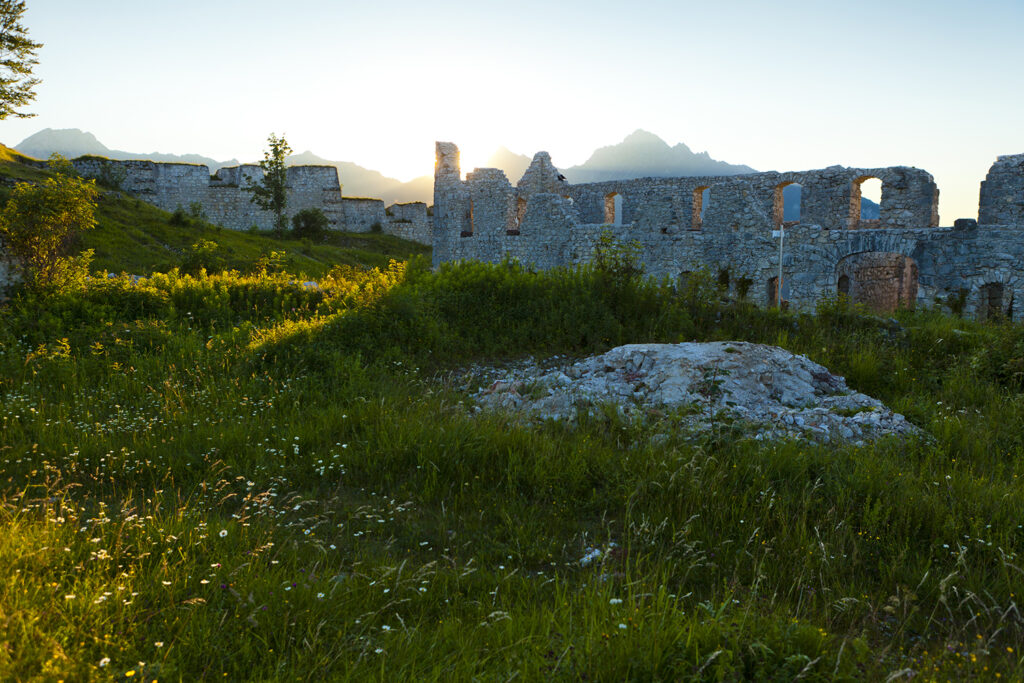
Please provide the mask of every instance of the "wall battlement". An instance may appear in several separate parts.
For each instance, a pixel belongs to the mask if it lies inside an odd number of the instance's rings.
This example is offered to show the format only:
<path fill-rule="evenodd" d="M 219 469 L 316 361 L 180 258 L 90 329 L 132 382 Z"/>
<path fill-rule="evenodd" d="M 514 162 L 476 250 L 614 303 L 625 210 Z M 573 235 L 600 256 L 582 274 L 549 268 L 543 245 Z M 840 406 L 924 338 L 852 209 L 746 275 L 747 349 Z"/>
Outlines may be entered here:
<path fill-rule="evenodd" d="M 702 268 L 721 274 L 750 299 L 768 306 L 779 294 L 779 228 L 786 230 L 782 261 L 782 298 L 798 309 L 812 309 L 820 298 L 843 293 L 880 311 L 919 305 L 947 305 L 976 317 L 1001 315 L 1024 319 L 1024 155 L 1000 157 L 982 186 L 979 221 L 958 221 L 954 228 L 938 228 L 938 190 L 931 174 L 913 167 L 859 168 L 832 167 L 802 172 L 769 172 L 731 176 L 634 179 L 572 185 L 564 179 L 545 152 L 539 152 L 515 187 L 498 169 L 475 169 L 462 181 L 457 146 L 439 141 L 435 174 L 434 263 L 470 259 L 495 262 L 508 258 L 542 269 L 588 262 L 602 233 L 609 230 L 617 239 L 639 243 L 647 274 L 679 278 Z M 876 177 L 882 185 L 878 219 L 862 219 L 861 183 Z M 786 187 L 800 185 L 800 220 L 785 221 Z"/>
<path fill-rule="evenodd" d="M 118 161 L 91 157 L 81 157 L 71 162 L 83 177 L 118 179 L 123 190 L 167 211 L 198 206 L 209 221 L 230 229 L 245 230 L 254 226 L 261 231 L 273 229 L 273 214 L 262 210 L 250 200 L 252 195 L 244 188 L 263 179 L 263 171 L 257 164 L 221 168 L 213 176 L 206 165 L 156 162 L 143 160 Z M 336 167 L 324 165 L 291 166 L 287 170 L 287 208 L 289 216 L 308 208 L 320 208 L 327 216 L 330 229 L 354 232 L 377 230 L 429 244 L 430 230 L 425 204 L 421 208 L 402 209 L 404 221 L 394 223 L 382 200 L 344 198 Z"/>

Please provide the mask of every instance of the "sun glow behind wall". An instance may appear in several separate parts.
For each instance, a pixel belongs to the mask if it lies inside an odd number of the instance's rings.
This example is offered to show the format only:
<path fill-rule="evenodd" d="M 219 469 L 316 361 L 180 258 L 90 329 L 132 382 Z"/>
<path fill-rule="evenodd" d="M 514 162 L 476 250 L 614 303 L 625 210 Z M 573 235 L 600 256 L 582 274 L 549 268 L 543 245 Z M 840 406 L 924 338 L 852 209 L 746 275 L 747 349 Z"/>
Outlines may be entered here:
<path fill-rule="evenodd" d="M 765 170 L 803 170 L 838 164 L 865 167 L 912 164 L 933 172 L 941 190 L 942 223 L 977 214 L 978 184 L 996 155 L 1023 152 L 1021 66 L 1024 62 L 1024 5 L 1017 0 L 966 3 L 866 0 L 853 6 L 797 0 L 783 5 L 737 0 L 725 3 L 649 1 L 625 5 L 609 2 L 414 2 L 366 3 L 295 0 L 286 9 L 269 1 L 145 3 L 123 0 L 86 3 L 70 0 L 34 0 L 25 18 L 32 38 L 44 43 L 37 72 L 43 80 L 32 108 L 39 118 L 0 122 L 0 141 L 12 145 L 45 127 L 86 129 L 112 148 L 143 152 L 199 153 L 220 159 L 259 160 L 269 132 L 284 133 L 296 151 L 310 150 L 327 159 L 351 161 L 404 180 L 432 173 L 434 140 L 449 140 L 461 146 L 464 172 L 484 164 L 499 145 L 528 156 L 545 149 L 562 168 L 582 163 L 596 147 L 615 143 L 639 127 L 722 160 Z"/>

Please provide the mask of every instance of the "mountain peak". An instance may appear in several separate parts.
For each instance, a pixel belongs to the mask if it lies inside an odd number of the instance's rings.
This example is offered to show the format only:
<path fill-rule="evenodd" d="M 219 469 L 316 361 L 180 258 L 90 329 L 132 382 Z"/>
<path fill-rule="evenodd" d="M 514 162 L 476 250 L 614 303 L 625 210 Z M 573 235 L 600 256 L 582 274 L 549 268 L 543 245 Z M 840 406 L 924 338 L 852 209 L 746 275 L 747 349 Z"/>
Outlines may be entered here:
<path fill-rule="evenodd" d="M 43 159 L 47 158 L 54 152 L 58 152 L 67 157 L 72 158 L 86 154 L 109 156 L 110 150 L 104 145 L 91 133 L 74 128 L 66 129 L 58 129 L 46 128 L 28 137 L 15 147 L 19 151 L 30 156 Z"/>
<path fill-rule="evenodd" d="M 638 128 L 619 144 L 598 148 L 584 164 L 563 170 L 570 182 L 577 183 L 630 179 L 644 177 L 670 177 L 730 175 L 752 172 L 750 167 L 730 164 L 712 159 L 709 154 L 694 154 L 686 144 L 679 143 L 672 147 L 657 135 Z"/>
<path fill-rule="evenodd" d="M 656 144 L 660 146 L 668 147 L 667 143 L 656 134 L 640 129 L 638 129 L 624 138 L 621 144 L 635 144 L 639 143 L 648 144 Z"/>

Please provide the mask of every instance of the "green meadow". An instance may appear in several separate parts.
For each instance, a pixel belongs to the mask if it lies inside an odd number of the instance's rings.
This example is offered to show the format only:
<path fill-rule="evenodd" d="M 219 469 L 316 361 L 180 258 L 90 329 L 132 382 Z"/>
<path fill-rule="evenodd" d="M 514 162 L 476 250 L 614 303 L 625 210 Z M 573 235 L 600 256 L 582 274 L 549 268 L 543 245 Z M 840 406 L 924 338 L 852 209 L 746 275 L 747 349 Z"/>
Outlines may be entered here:
<path fill-rule="evenodd" d="M 538 680 L 861 681 L 1022 680 L 1024 559 L 1024 329 L 1004 321 L 971 322 L 940 311 L 901 312 L 887 319 L 834 300 L 823 300 L 814 315 L 759 309 L 705 275 L 682 284 L 649 280 L 615 264 L 537 273 L 513 264 L 461 264 L 430 271 L 423 248 L 385 235 L 336 235 L 323 245 L 218 229 L 198 217 L 167 214 L 125 195 L 107 191 L 99 205 L 99 228 L 82 236 L 80 247 L 95 249 L 98 274 L 83 285 L 43 296 L 16 291 L 0 311 L 0 679 L 49 681 Z M 924 437 L 860 445 L 759 441 L 724 418 L 709 431 L 689 432 L 661 414 L 630 421 L 610 409 L 568 425 L 476 411 L 463 383 L 465 368 L 556 354 L 580 358 L 624 343 L 735 340 L 775 344 L 821 363 L 923 428 Z M 38 173 L 7 152 L 0 174 L 29 181 Z"/>

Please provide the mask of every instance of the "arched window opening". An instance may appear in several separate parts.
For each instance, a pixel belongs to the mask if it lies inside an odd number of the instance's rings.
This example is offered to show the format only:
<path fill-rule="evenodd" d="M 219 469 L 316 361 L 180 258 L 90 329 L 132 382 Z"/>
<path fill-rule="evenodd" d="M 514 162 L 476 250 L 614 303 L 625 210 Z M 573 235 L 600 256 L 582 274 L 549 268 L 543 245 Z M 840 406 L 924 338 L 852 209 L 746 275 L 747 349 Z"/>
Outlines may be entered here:
<path fill-rule="evenodd" d="M 773 201 L 773 217 L 775 227 L 789 227 L 800 222 L 801 212 L 802 186 L 795 182 L 783 182 L 775 187 Z"/>
<path fill-rule="evenodd" d="M 979 319 L 988 320 L 997 319 L 1003 317 L 1003 303 L 1004 289 L 1002 283 L 991 283 L 984 285 L 981 289 L 981 306 L 979 307 L 978 314 Z"/>
<path fill-rule="evenodd" d="M 875 228 L 880 227 L 880 208 L 882 192 L 882 182 L 879 178 L 871 176 L 863 176 L 853 181 L 851 192 L 849 224 L 850 228 Z"/>
<path fill-rule="evenodd" d="M 692 206 L 692 210 L 691 229 L 696 230 L 702 229 L 704 216 L 710 200 L 710 186 L 702 186 L 695 189 L 693 193 Z"/>
<path fill-rule="evenodd" d="M 838 282 L 838 293 L 843 296 L 848 297 L 850 296 L 850 278 L 846 275 L 840 275 Z"/>
<path fill-rule="evenodd" d="M 623 198 L 618 192 L 611 192 L 606 195 L 604 200 L 605 218 L 605 223 L 610 225 L 621 226 L 622 222 Z"/>

